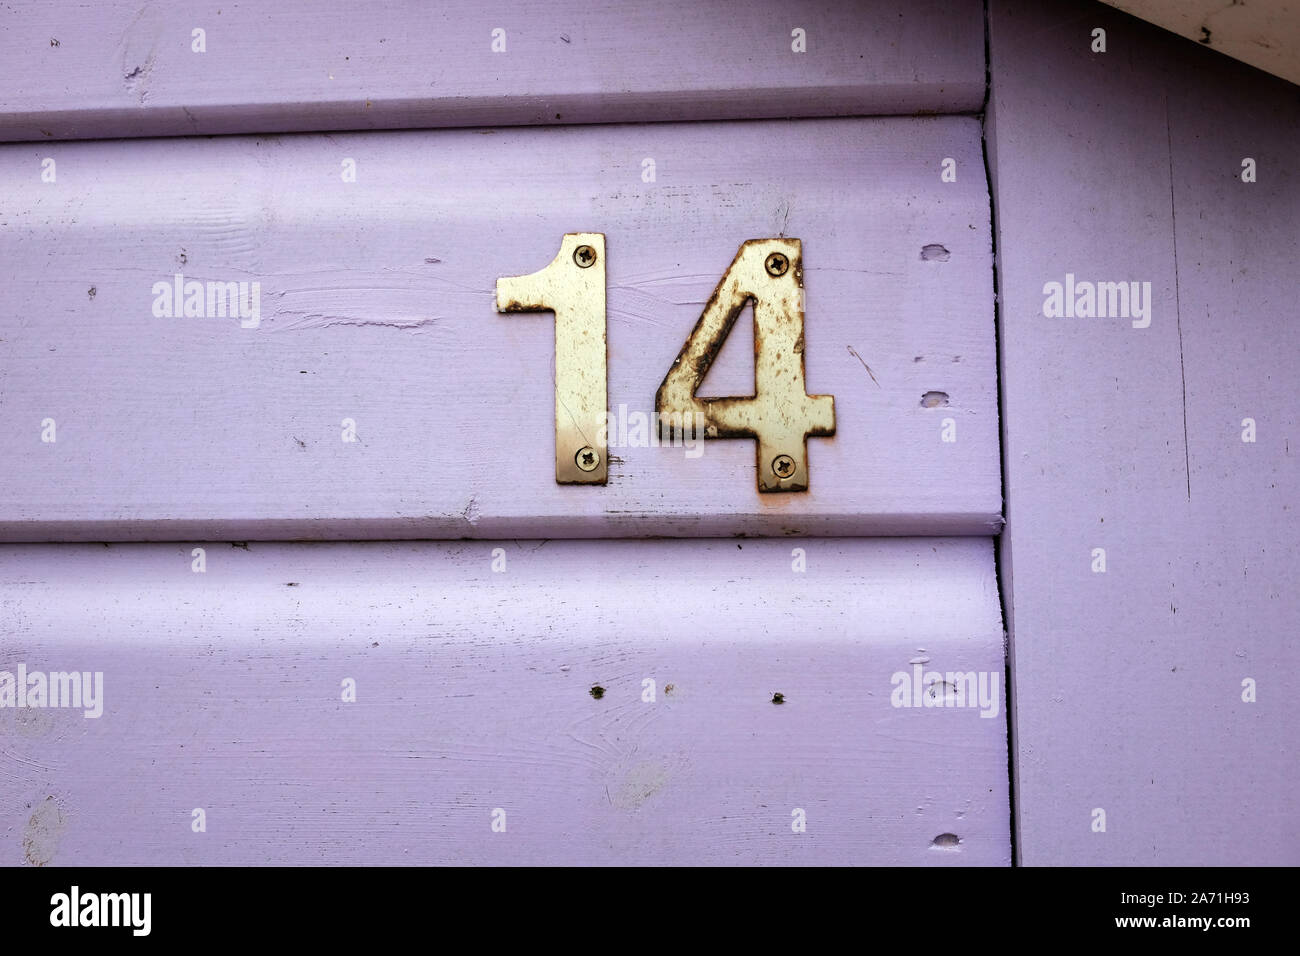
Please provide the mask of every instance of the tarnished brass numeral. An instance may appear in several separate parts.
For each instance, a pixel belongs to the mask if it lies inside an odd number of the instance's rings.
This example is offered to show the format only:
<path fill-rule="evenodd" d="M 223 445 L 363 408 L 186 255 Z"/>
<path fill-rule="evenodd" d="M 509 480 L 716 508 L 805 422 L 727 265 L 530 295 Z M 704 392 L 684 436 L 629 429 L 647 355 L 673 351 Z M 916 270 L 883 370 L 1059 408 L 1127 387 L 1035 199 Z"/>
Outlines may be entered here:
<path fill-rule="evenodd" d="M 570 233 L 563 236 L 559 253 L 547 267 L 530 275 L 498 278 L 496 286 L 496 306 L 499 313 L 551 311 L 555 312 L 555 455 L 557 484 L 606 484 L 608 471 L 605 437 L 607 403 L 606 287 L 605 236 L 598 233 Z"/>
<path fill-rule="evenodd" d="M 808 487 L 807 437 L 835 434 L 834 396 L 806 394 L 801 240 L 775 238 L 746 241 L 721 279 L 703 313 L 657 392 L 656 405 L 662 428 L 671 431 L 671 422 L 694 420 L 686 416 L 703 415 L 705 438 L 757 438 L 758 491 L 763 492 L 805 491 Z M 696 398 L 696 393 L 741 311 L 750 300 L 754 303 L 755 392 L 747 397 Z"/>
<path fill-rule="evenodd" d="M 756 438 L 759 492 L 803 491 L 808 489 L 807 437 L 831 437 L 835 431 L 834 396 L 807 394 L 804 361 L 804 314 L 802 300 L 802 253 L 800 239 L 773 238 L 744 242 L 656 393 L 656 409 L 664 436 L 671 439 L 675 422 L 702 422 L 706 438 Z M 598 233 L 572 233 L 564 235 L 559 252 L 547 267 L 530 275 L 498 278 L 495 304 L 500 313 L 546 311 L 555 312 L 555 432 L 556 482 L 563 484 L 606 484 L 607 373 L 605 236 Z M 700 398 L 695 395 L 739 315 L 751 301 L 754 307 L 755 353 L 755 388 L 752 396 Z"/>

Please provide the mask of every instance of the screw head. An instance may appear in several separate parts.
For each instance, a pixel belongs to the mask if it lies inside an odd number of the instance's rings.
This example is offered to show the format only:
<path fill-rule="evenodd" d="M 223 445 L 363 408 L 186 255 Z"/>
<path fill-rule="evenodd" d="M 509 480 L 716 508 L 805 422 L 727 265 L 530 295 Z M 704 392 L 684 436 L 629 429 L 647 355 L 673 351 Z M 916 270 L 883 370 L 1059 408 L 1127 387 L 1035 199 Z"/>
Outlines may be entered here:
<path fill-rule="evenodd" d="M 785 254 L 777 252 L 768 256 L 765 264 L 767 272 L 774 277 L 778 277 L 783 275 L 788 271 L 789 265 L 789 259 Z"/>
<path fill-rule="evenodd" d="M 599 464 L 599 455 L 591 446 L 584 446 L 575 455 L 575 462 L 578 468 L 585 472 L 590 472 L 595 470 Z"/>
<path fill-rule="evenodd" d="M 588 268 L 595 264 L 597 257 L 596 251 L 592 246 L 583 244 L 575 249 L 573 257 L 576 264 L 581 268 Z"/>
<path fill-rule="evenodd" d="M 783 479 L 791 477 L 795 470 L 795 461 L 791 456 L 782 454 L 776 457 L 773 461 L 771 466 L 774 473 L 779 477 Z"/>

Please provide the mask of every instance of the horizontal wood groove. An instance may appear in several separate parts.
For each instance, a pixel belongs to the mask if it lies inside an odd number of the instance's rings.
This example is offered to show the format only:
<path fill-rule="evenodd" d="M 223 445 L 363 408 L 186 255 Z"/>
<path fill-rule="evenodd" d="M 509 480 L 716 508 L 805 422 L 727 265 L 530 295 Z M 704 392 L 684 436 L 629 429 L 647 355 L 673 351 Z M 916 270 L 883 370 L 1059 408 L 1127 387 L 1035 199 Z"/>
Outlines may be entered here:
<path fill-rule="evenodd" d="M 849 96 L 837 89 L 763 92 L 762 98 L 747 94 L 742 105 L 717 94 L 679 99 L 669 108 L 657 96 L 644 99 L 621 98 L 617 103 L 594 108 L 591 96 L 550 98 L 544 108 L 522 103 L 512 109 L 498 100 L 466 103 L 457 108 L 432 108 L 422 101 L 365 103 L 342 101 L 291 108 L 226 106 L 150 110 L 146 115 L 135 109 L 103 108 L 90 116 L 78 111 L 43 113 L 31 120 L 20 121 L 0 113 L 0 143 L 41 143 L 251 135 L 452 129 L 488 127 L 648 124 L 753 120 L 956 116 L 979 117 L 981 103 L 942 102 L 936 108 L 912 104 L 932 101 L 923 91 L 910 86 L 906 94 L 877 89 L 881 102 Z M 911 104 L 890 109 L 889 103 Z"/>
<path fill-rule="evenodd" d="M 156 520 L 88 521 L 74 519 L 0 523 L 0 543 L 255 541 L 265 542 L 471 540 L 507 540 L 544 534 L 552 539 L 591 539 L 684 537 L 711 538 L 722 528 L 732 537 L 746 539 L 760 538 L 965 536 L 978 537 L 998 535 L 1004 522 L 1000 515 L 989 515 L 981 526 L 974 526 L 971 515 L 934 513 L 883 516 L 858 514 L 826 515 L 801 519 L 796 527 L 776 529 L 761 512 L 717 518 L 671 519 L 651 514 L 616 517 L 518 517 L 470 521 L 461 515 L 457 526 L 454 518 L 277 520 L 216 520 L 204 518 Z"/>

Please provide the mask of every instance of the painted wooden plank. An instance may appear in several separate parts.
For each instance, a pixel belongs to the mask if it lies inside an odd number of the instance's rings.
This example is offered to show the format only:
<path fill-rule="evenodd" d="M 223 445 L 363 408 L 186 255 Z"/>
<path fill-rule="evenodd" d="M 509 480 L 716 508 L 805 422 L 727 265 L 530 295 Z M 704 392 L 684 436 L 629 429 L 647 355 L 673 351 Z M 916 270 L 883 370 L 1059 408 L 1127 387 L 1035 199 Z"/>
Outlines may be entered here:
<path fill-rule="evenodd" d="M 662 0 L 648 4 L 452 0 L 432 6 L 407 0 L 353 4 L 287 0 L 273 4 L 142 3 L 112 0 L 86 5 L 54 5 L 33 0 L 0 7 L 0 141 L 456 126 L 968 112 L 980 110 L 984 95 L 983 10 L 976 1 L 896 0 L 805 6 L 765 0 L 743 3 Z"/>
<path fill-rule="evenodd" d="M 133 141 L 0 148 L 5 207 L 0 221 L 3 418 L 0 422 L 0 536 L 8 540 L 359 538 L 783 534 L 992 534 L 1001 526 L 989 210 L 977 120 L 946 117 Z M 785 234 L 803 240 L 807 390 L 836 396 L 837 435 L 809 440 L 810 492 L 759 495 L 752 440 L 707 441 L 692 448 L 647 447 L 656 390 L 743 240 Z M 609 400 L 615 423 L 608 487 L 557 486 L 554 477 L 553 319 L 549 316 L 496 313 L 494 280 L 542 268 L 569 231 L 607 234 Z M 259 285 L 255 318 L 159 316 L 177 276 L 201 283 L 241 282 Z M 740 320 L 701 389 L 704 395 L 753 393 L 752 328 Z M 955 160 L 956 182 L 940 181 L 944 158 Z M 42 182 L 42 159 L 53 158 L 55 182 Z"/>
<path fill-rule="evenodd" d="M 1106 0 L 1109 4 L 1219 52 L 1296 83 L 1300 83 L 1300 19 L 1286 1 L 1224 3 L 1219 0 Z"/>
<path fill-rule="evenodd" d="M 0 707 L 0 864 L 15 865 L 342 863 L 1007 865 L 1010 857 L 1003 644 L 991 540 L 967 539 L 823 539 L 801 542 L 803 572 L 789 542 L 696 540 L 207 545 L 201 574 L 189 545 L 33 545 L 0 547 L 0 671 L 101 673 L 94 718 L 70 708 Z M 986 706 L 957 706 L 956 688 L 937 685 L 942 707 L 906 706 L 897 692 L 917 670 L 984 681 Z M 492 830 L 497 809 L 504 810 L 505 832 Z M 347 680 L 355 681 L 355 702 L 343 701 Z"/>
<path fill-rule="evenodd" d="M 1012 647 L 1019 859 L 1026 864 L 1249 865 L 1300 863 L 1300 813 L 1295 798 L 1300 727 L 1291 711 L 1289 678 L 1300 666 L 1295 571 L 1300 554 L 1296 502 L 1300 412 L 1294 387 L 1300 346 L 1295 259 L 1300 219 L 1300 126 L 1295 89 L 1096 4 L 995 1 L 991 6 L 993 89 L 989 133 L 997 210 L 1004 447 L 1008 510 L 1001 555 Z M 1047 318 L 1043 286 L 1071 273 L 1080 281 L 1149 281 L 1153 306 L 1147 318 Z M 1108 53 L 1090 52 L 1095 28 L 1106 29 Z M 1242 181 L 1245 158 L 1256 160 L 1256 182 Z"/>

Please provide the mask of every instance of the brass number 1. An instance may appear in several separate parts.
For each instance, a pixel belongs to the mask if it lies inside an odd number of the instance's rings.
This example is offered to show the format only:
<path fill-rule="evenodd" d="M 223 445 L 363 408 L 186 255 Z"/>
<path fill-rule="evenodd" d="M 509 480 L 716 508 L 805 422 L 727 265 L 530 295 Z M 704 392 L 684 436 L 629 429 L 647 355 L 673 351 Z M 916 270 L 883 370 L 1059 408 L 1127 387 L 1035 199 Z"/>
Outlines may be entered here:
<path fill-rule="evenodd" d="M 807 436 L 833 436 L 835 429 L 834 396 L 806 394 L 801 242 L 797 239 L 763 239 L 744 242 L 657 392 L 656 405 L 661 424 L 699 420 L 690 416 L 702 415 L 705 438 L 757 438 L 758 491 L 762 492 L 805 491 L 808 487 Z M 755 354 L 755 392 L 749 397 L 696 398 L 696 392 L 740 313 L 751 299 L 754 304 Z"/>
<path fill-rule="evenodd" d="M 606 484 L 608 474 L 605 435 L 607 417 L 606 275 L 604 234 L 595 233 L 570 233 L 563 236 L 559 253 L 547 267 L 530 275 L 498 278 L 496 286 L 496 306 L 499 313 L 551 311 L 555 312 L 555 454 L 556 482 L 562 484 Z"/>

